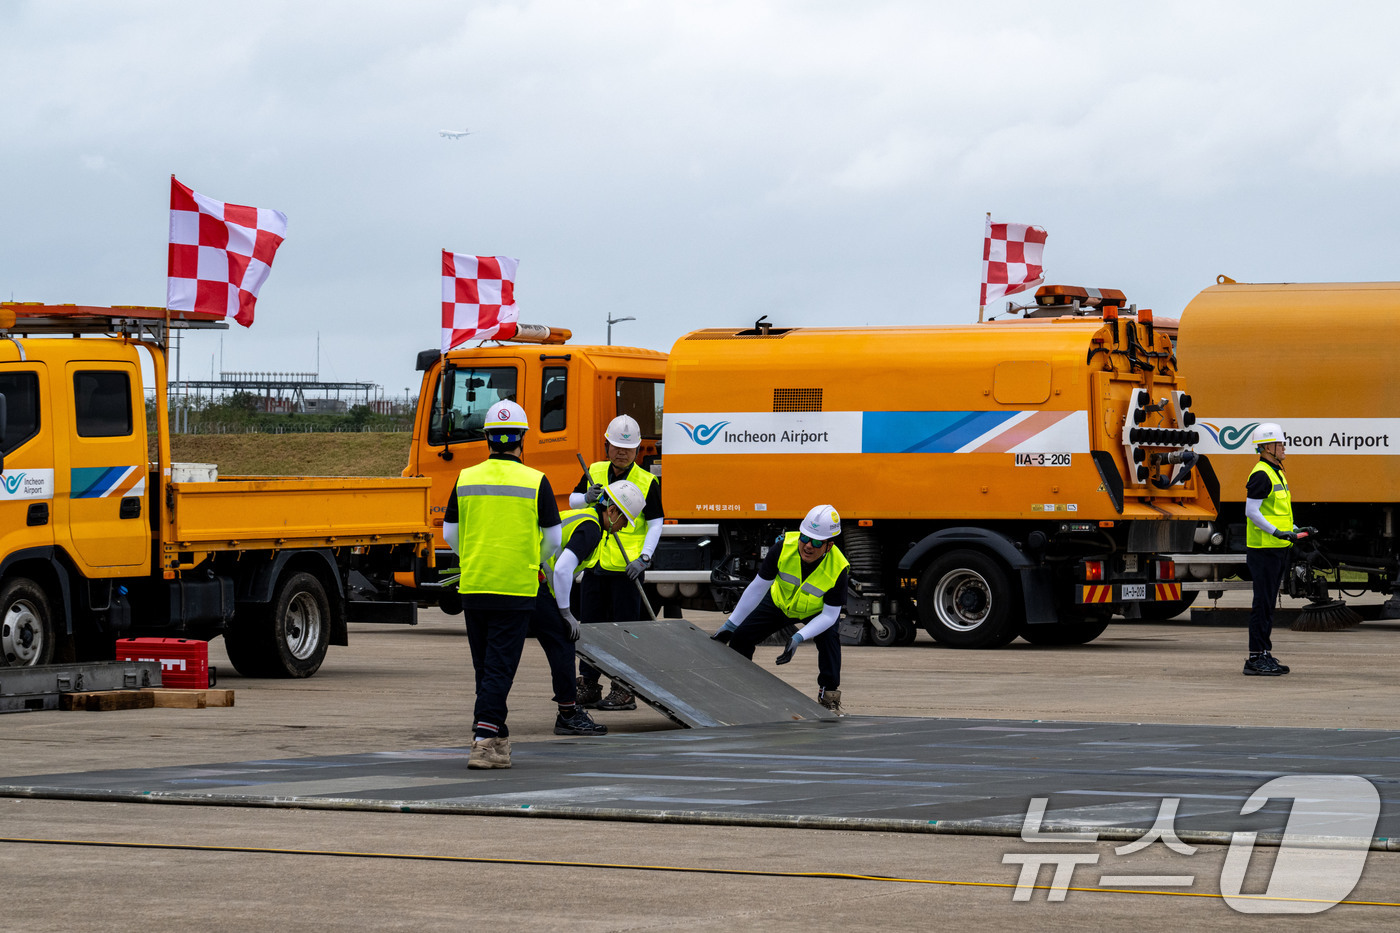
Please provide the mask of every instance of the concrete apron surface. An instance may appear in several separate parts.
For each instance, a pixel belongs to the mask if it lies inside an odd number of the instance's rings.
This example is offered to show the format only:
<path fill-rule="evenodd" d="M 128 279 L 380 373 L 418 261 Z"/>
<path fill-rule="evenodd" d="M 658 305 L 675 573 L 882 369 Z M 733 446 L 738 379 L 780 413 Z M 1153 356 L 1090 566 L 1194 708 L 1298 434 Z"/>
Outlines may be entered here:
<path fill-rule="evenodd" d="M 1095 832 L 1100 840 L 1137 840 L 1165 814 L 1178 838 L 1187 843 L 1227 844 L 1235 833 L 1255 832 L 1259 844 L 1278 844 L 1287 828 L 1297 792 L 1282 790 L 1248 814 L 1244 804 L 1265 783 L 1278 778 L 1346 773 L 1377 788 L 1380 818 L 1333 813 L 1313 828 L 1313 836 L 1347 837 L 1380 850 L 1400 848 L 1400 814 L 1394 790 L 1400 781 L 1400 731 L 876 717 L 855 716 L 836 721 L 743 726 L 514 744 L 512 770 L 469 771 L 466 748 L 444 748 L 5 778 L 0 796 L 79 800 L 598 819 L 626 821 L 1001 835 Z M 1324 777 L 1313 793 L 1326 797 L 1329 779 Z"/>

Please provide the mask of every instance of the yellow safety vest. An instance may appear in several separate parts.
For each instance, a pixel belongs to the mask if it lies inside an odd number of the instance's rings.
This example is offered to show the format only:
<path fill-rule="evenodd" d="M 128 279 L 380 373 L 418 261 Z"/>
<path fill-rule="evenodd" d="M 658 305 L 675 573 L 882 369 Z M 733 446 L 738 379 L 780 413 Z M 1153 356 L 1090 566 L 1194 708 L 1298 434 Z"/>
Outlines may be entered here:
<path fill-rule="evenodd" d="M 639 515 L 630 525 L 616 533 L 626 551 L 628 559 L 624 559 L 616 541 L 611 533 L 604 531 L 604 539 L 598 564 L 603 570 L 620 571 L 625 569 L 629 560 L 635 560 L 641 555 L 647 534 L 647 523 L 643 515 Z M 656 479 L 655 475 L 642 469 L 634 462 L 624 479 L 634 483 L 645 498 Z M 590 480 L 606 487 L 609 482 L 608 473 L 610 466 L 608 460 L 591 464 L 588 472 Z"/>
<path fill-rule="evenodd" d="M 1250 475 L 1263 471 L 1273 483 L 1271 493 L 1264 499 L 1260 509 L 1261 515 L 1278 529 L 1284 531 L 1292 531 L 1294 527 L 1289 488 L 1283 475 L 1271 465 L 1261 460 L 1255 466 Z M 1285 548 L 1291 546 L 1288 540 L 1272 537 L 1251 521 L 1247 523 L 1247 548 Z"/>
<path fill-rule="evenodd" d="M 532 597 L 537 593 L 542 538 L 537 503 L 544 474 L 514 460 L 490 459 L 460 471 L 456 488 L 459 523 L 459 593 L 480 593 Z"/>
<path fill-rule="evenodd" d="M 777 575 L 770 589 L 770 595 L 775 605 L 789 618 L 804 619 L 814 615 L 822 610 L 825 595 L 836 583 L 849 563 L 838 547 L 833 546 L 816 568 L 803 580 L 801 574 L 802 563 L 799 551 L 799 531 L 785 533 L 779 558 Z"/>
<path fill-rule="evenodd" d="M 573 534 L 581 528 L 590 523 L 601 528 L 601 522 L 596 511 L 592 507 L 583 509 L 569 510 L 561 513 L 562 529 L 562 542 L 561 549 L 546 560 L 546 583 L 551 593 L 554 594 L 553 574 L 557 560 L 567 546 Z M 592 553 L 580 561 L 578 569 L 582 570 L 597 565 L 602 548 L 600 544 Z"/>

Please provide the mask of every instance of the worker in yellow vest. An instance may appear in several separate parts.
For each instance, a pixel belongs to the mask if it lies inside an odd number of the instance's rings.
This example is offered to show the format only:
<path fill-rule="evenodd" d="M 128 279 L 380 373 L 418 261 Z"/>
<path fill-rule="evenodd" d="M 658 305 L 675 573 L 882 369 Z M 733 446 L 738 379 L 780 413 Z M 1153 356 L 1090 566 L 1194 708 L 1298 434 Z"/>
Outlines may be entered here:
<path fill-rule="evenodd" d="M 562 538 L 559 513 L 550 483 L 543 473 L 523 465 L 521 459 L 528 420 L 520 405 L 508 400 L 493 403 L 483 425 L 490 454 L 486 460 L 462 470 L 444 516 L 443 537 L 459 554 L 459 586 L 475 675 L 474 728 L 467 768 L 484 769 L 512 767 L 506 704 L 534 612 L 542 553 L 558 552 Z"/>
<path fill-rule="evenodd" d="M 597 564 L 606 534 L 626 528 L 641 511 L 644 499 L 640 491 L 628 481 L 619 481 L 608 486 L 590 506 L 561 513 L 562 549 L 546 556 L 530 634 L 538 638 L 549 660 L 556 701 L 559 711 L 554 730 L 557 735 L 605 735 L 608 728 L 594 722 L 585 709 L 578 707 L 574 644 L 580 636 L 580 622 L 571 611 L 570 598 L 576 574 Z"/>
<path fill-rule="evenodd" d="M 664 517 L 659 479 L 635 462 L 642 438 L 638 422 L 629 415 L 619 415 L 610 422 L 604 436 L 607 460 L 590 464 L 570 497 L 570 508 L 580 508 L 594 501 L 608 485 L 625 479 L 637 487 L 646 499 L 642 514 L 616 536 L 606 535 L 598 563 L 585 574 L 580 587 L 580 617 L 584 623 L 634 621 L 643 618 L 640 586 L 660 538 Z M 580 705 L 603 710 L 633 710 L 637 706 L 631 692 L 614 684 L 607 696 L 603 698 L 597 670 L 583 665 L 579 688 Z"/>
<path fill-rule="evenodd" d="M 1289 672 L 1289 668 L 1273 658 L 1271 637 L 1274 607 L 1283 577 L 1289 562 L 1290 548 L 1297 539 L 1293 518 L 1290 493 L 1283 467 L 1286 454 L 1286 438 L 1279 424 L 1262 423 L 1253 431 L 1252 440 L 1260 458 L 1249 475 L 1246 488 L 1247 544 L 1247 564 L 1253 583 L 1253 601 L 1249 627 L 1249 654 L 1242 673 L 1257 676 L 1278 676 Z"/>
<path fill-rule="evenodd" d="M 809 511 L 797 530 L 779 536 L 769 548 L 754 580 L 748 585 L 727 621 L 712 637 L 751 659 L 756 646 L 770 635 L 790 624 L 801 625 L 777 660 L 779 665 L 790 662 L 800 644 L 814 640 L 818 654 L 818 702 L 833 712 L 841 713 L 840 671 L 841 658 L 839 634 L 836 623 L 845 605 L 849 563 L 833 540 L 840 532 L 840 518 L 833 505 L 823 504 Z"/>

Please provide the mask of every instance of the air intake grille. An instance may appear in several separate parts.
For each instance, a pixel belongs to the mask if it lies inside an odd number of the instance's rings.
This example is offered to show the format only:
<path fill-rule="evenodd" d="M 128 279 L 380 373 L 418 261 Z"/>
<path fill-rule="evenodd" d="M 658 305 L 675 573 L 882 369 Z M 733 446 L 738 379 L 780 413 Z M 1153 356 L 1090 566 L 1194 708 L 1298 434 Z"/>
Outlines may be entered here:
<path fill-rule="evenodd" d="M 773 412 L 792 412 L 796 411 L 819 412 L 823 410 L 823 388 L 776 388 L 773 394 Z"/>

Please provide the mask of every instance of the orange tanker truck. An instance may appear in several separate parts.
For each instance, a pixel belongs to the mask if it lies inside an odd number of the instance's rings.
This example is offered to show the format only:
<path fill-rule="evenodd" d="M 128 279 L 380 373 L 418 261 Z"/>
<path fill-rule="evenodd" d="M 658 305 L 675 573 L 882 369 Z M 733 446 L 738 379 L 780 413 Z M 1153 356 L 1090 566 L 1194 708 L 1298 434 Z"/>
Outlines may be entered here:
<path fill-rule="evenodd" d="M 1311 569 L 1349 569 L 1343 589 L 1391 593 L 1381 611 L 1384 618 L 1400 618 L 1400 551 L 1396 537 L 1400 492 L 1400 333 L 1400 283 L 1245 284 L 1223 277 L 1195 297 L 1182 312 L 1177 349 L 1200 415 L 1200 451 L 1209 455 L 1219 479 L 1220 515 L 1210 535 L 1210 556 L 1182 555 L 1179 569 L 1186 595 L 1251 585 L 1226 579 L 1243 567 L 1245 529 L 1244 494 L 1247 477 L 1257 459 L 1249 436 L 1260 423 L 1279 423 L 1287 439 L 1286 470 L 1297 524 L 1318 528 L 1322 557 L 1305 548 L 1294 548 L 1303 570 L 1286 575 L 1290 595 L 1327 598 Z"/>
<path fill-rule="evenodd" d="M 843 640 L 896 644 L 912 640 L 919 625 L 941 643 L 962 647 L 1000 647 L 1018 636 L 1046 644 L 1084 644 L 1101 634 L 1114 612 L 1132 619 L 1180 612 L 1182 594 L 1167 553 L 1191 551 L 1199 531 L 1216 517 L 1209 463 L 1193 452 L 1200 437 L 1168 336 L 1153 329 L 1150 312 L 1131 314 L 1112 298 L 1088 317 L 1069 313 L 1002 327 L 984 325 L 856 328 L 755 327 L 694 331 L 676 342 L 668 358 L 661 466 L 667 515 L 704 532 L 700 548 L 664 538 L 648 575 L 664 597 L 702 606 L 707 596 L 722 610 L 730 608 L 780 530 L 792 527 L 815 503 L 832 502 L 844 518 L 841 546 L 851 562 L 851 591 L 842 627 Z"/>

